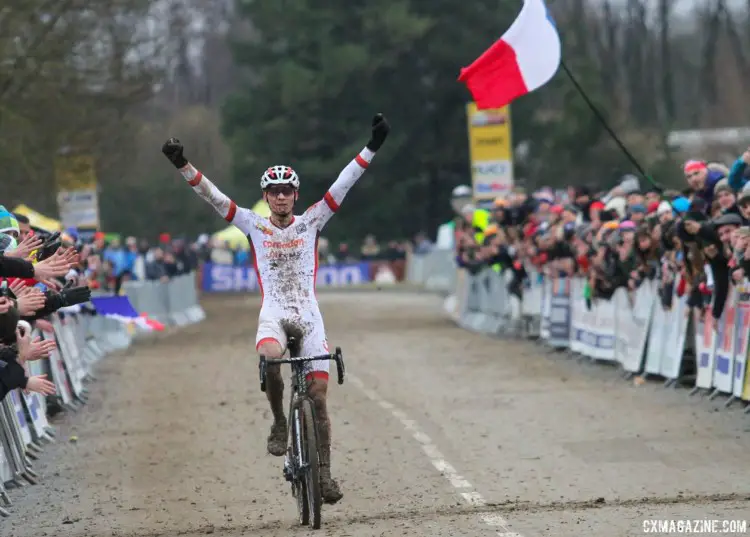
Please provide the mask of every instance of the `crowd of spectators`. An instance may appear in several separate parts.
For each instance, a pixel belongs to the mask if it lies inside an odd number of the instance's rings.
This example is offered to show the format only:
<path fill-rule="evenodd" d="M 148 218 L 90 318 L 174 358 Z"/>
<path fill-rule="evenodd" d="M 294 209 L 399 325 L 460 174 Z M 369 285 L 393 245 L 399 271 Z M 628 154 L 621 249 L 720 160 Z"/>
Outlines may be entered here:
<path fill-rule="evenodd" d="M 200 243 L 189 243 L 183 239 L 172 239 L 166 232 L 160 236 L 157 244 L 151 245 L 147 240 L 128 237 L 122 242 L 117 238 L 107 241 L 103 233 L 96 233 L 91 247 L 91 252 L 86 261 L 86 272 L 92 288 L 104 291 L 119 293 L 124 282 L 132 280 L 141 281 L 167 281 L 176 276 L 189 273 L 197 268 L 200 257 Z"/>
<path fill-rule="evenodd" d="M 0 400 L 12 390 L 18 388 L 47 395 L 55 394 L 55 385 L 43 375 L 30 375 L 27 364 L 32 361 L 47 357 L 57 347 L 54 339 L 32 338 L 32 329 L 37 328 L 44 332 L 54 332 L 48 316 L 62 308 L 89 302 L 91 290 L 87 283 L 83 267 L 88 253 L 77 248 L 64 246 L 59 234 L 41 233 L 31 229 L 27 218 L 17 217 L 0 205 Z"/>
<path fill-rule="evenodd" d="M 586 277 L 586 301 L 609 300 L 619 286 L 633 291 L 646 280 L 657 280 L 662 305 L 669 309 L 675 294 L 687 297 L 688 304 L 717 319 L 721 318 L 732 282 L 742 282 L 750 272 L 750 183 L 747 175 L 750 153 L 750 148 L 730 166 L 692 159 L 682 166 L 686 183 L 682 190 L 665 190 L 656 185 L 644 185 L 635 177 L 627 176 L 611 191 L 602 191 L 586 186 L 570 187 L 561 192 L 544 187 L 532 193 L 517 187 L 508 197 L 496 199 L 490 209 L 480 209 L 474 205 L 466 187 L 456 189 L 452 204 L 456 214 L 454 232 L 457 264 L 474 273 L 489 267 L 497 271 L 512 271 L 508 290 L 521 297 L 524 281 L 531 272 L 539 272 L 553 278 L 576 275 Z"/>

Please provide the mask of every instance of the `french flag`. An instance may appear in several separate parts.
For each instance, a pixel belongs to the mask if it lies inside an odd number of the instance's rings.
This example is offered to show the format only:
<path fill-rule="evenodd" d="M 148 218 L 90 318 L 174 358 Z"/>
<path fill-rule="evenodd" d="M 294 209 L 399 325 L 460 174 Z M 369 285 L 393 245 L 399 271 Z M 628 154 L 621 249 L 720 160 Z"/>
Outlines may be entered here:
<path fill-rule="evenodd" d="M 458 80 L 465 83 L 472 94 L 478 109 L 501 108 L 517 98 L 545 85 L 556 73 L 561 61 L 561 41 L 554 22 L 543 0 L 524 0 L 524 4 L 518 17 L 505 34 L 469 66 L 462 69 Z"/>
<path fill-rule="evenodd" d="M 138 327 L 147 331 L 163 331 L 165 328 L 163 324 L 155 320 L 151 319 L 144 313 L 139 314 L 132 305 L 127 296 L 107 296 L 103 297 L 92 297 L 91 302 L 99 315 L 114 319 L 125 324 L 133 324 Z"/>

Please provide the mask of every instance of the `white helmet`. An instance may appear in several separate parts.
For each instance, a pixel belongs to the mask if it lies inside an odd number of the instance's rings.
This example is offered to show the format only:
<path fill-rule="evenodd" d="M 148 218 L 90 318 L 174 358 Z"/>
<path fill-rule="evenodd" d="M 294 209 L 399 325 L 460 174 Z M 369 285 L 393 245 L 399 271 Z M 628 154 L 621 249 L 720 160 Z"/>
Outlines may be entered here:
<path fill-rule="evenodd" d="M 261 177 L 260 185 L 263 190 L 273 185 L 291 185 L 293 188 L 298 189 L 300 185 L 299 178 L 296 172 L 290 167 L 282 165 L 278 165 L 268 168 Z"/>

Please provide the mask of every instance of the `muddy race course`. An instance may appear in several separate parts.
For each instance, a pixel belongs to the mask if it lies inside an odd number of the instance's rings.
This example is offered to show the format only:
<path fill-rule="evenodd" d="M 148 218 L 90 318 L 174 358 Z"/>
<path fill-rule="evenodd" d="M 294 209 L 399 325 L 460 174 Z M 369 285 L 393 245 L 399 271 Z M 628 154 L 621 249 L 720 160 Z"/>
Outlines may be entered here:
<path fill-rule="evenodd" d="M 110 357 L 99 368 L 88 406 L 57 423 L 59 443 L 48 448 L 35 467 L 43 477 L 40 485 L 13 491 L 13 517 L 0 522 L 0 534 L 16 537 L 283 536 L 525 536 L 613 537 L 643 535 L 644 519 L 750 519 L 750 422 L 739 409 L 718 412 L 711 402 L 689 399 L 685 390 L 669 391 L 655 385 L 634 386 L 621 380 L 612 368 L 574 362 L 529 343 L 502 341 L 462 331 L 443 318 L 437 296 L 387 292 L 346 292 L 320 295 L 331 346 L 342 346 L 350 377 L 343 386 L 332 386 L 333 475 L 340 480 L 345 497 L 337 506 L 324 506 L 322 529 L 316 532 L 296 525 L 296 509 L 281 473 L 282 459 L 265 454 L 270 417 L 264 394 L 259 391 L 253 336 L 259 307 L 257 296 L 210 297 L 203 303 L 209 318 L 203 323 L 140 343 L 126 354 Z"/>

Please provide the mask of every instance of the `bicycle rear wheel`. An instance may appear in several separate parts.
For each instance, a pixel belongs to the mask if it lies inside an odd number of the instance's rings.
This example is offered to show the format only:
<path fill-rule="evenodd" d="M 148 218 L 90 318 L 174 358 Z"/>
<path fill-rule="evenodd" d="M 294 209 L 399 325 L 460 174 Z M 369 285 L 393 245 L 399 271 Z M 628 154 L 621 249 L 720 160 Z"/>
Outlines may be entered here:
<path fill-rule="evenodd" d="M 310 399 L 304 398 L 300 401 L 301 440 L 303 459 L 303 464 L 306 464 L 303 481 L 307 497 L 307 504 L 310 523 L 313 529 L 319 529 L 321 525 L 321 512 L 322 500 L 319 475 L 318 440 L 314 409 Z"/>

